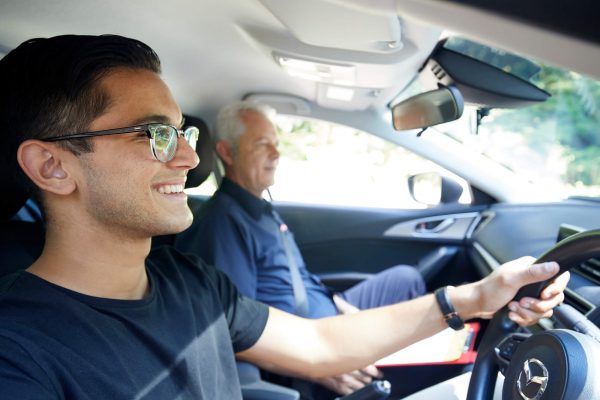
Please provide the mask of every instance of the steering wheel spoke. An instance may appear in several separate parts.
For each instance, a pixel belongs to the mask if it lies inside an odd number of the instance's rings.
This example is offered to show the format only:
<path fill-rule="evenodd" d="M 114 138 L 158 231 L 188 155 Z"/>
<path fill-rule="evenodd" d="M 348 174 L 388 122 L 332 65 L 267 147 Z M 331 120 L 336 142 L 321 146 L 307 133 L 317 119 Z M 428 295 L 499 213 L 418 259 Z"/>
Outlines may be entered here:
<path fill-rule="evenodd" d="M 532 335 L 528 333 L 513 333 L 506 337 L 496 346 L 494 350 L 496 355 L 496 361 L 502 374 L 505 375 L 513 357 L 519 346 L 522 343 Z"/>

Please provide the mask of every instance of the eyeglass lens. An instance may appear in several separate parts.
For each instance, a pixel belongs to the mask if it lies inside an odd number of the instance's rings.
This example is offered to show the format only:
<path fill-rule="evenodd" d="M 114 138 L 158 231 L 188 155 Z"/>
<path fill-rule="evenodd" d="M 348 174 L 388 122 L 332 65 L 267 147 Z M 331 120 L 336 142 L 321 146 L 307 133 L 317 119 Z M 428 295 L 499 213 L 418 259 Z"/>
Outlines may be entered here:
<path fill-rule="evenodd" d="M 177 149 L 178 135 L 178 130 L 171 126 L 167 125 L 150 125 L 149 129 L 152 135 L 152 150 L 156 159 L 162 162 L 167 162 L 174 158 Z M 185 139 L 191 147 L 195 150 L 199 131 L 196 127 L 189 127 L 185 130 L 184 135 Z"/>

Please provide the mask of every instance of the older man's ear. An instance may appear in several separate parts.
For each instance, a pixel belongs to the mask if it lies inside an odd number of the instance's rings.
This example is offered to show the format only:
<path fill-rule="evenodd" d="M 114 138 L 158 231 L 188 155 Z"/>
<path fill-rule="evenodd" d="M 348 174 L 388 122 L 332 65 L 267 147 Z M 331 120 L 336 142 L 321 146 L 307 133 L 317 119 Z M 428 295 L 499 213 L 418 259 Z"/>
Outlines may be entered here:
<path fill-rule="evenodd" d="M 76 157 L 69 152 L 60 148 L 54 144 L 44 142 L 37 140 L 27 140 L 20 145 L 17 154 L 17 159 L 21 167 L 27 176 L 41 189 L 45 191 L 61 195 L 66 195 L 72 193 L 76 188 L 76 183 L 69 171 L 67 158 L 68 160 L 69 156 Z"/>
<path fill-rule="evenodd" d="M 217 154 L 224 164 L 228 166 L 232 165 L 233 161 L 233 153 L 232 146 L 227 142 L 223 140 L 219 140 L 216 144 L 216 150 Z"/>

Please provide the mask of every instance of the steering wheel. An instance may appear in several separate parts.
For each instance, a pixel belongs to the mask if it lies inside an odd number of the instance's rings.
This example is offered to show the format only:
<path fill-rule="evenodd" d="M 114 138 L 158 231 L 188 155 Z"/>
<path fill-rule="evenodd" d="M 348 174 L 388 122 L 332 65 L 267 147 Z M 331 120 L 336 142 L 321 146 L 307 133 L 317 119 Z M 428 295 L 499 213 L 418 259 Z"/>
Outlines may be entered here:
<path fill-rule="evenodd" d="M 506 342 L 512 342 L 503 393 L 503 399 L 521 399 L 529 400 L 548 399 L 567 400 L 600 398 L 600 386 L 592 382 L 600 369 L 600 344 L 589 337 L 577 332 L 562 330 L 552 330 L 527 337 L 514 333 L 519 326 L 508 318 L 508 308 L 505 306 L 494 315 L 487 328 L 480 344 L 468 389 L 467 400 L 492 400 L 499 367 L 498 346 L 504 338 L 503 346 L 507 347 Z M 600 230 L 592 230 L 573 235 L 560 242 L 537 259 L 536 264 L 555 260 L 561 267 L 556 275 L 547 281 L 525 286 L 515 295 L 515 301 L 525 297 L 538 297 L 543 288 L 549 284 L 553 278 L 591 258 L 600 256 Z M 526 386 L 535 382 L 534 389 L 527 392 Z"/>

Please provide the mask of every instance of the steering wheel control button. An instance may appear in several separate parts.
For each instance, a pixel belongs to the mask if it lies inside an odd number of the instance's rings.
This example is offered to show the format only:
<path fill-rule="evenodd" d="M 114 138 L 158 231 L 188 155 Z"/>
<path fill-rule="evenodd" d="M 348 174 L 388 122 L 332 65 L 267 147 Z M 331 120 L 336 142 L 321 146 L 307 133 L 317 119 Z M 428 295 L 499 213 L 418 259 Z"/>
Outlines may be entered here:
<path fill-rule="evenodd" d="M 530 334 L 520 333 L 515 333 L 505 338 L 495 347 L 495 351 L 498 364 L 500 368 L 500 371 L 504 374 L 510 363 L 512 359 L 514 354 L 518 348 L 521 343 L 531 336 Z"/>
<path fill-rule="evenodd" d="M 525 361 L 517 381 L 517 387 L 523 400 L 540 400 L 547 387 L 549 376 L 547 367 L 541 361 L 534 358 Z"/>
<path fill-rule="evenodd" d="M 445 320 L 449 327 L 457 331 L 464 329 L 464 321 L 460 317 L 453 306 L 447 292 L 448 286 L 439 288 L 434 292 L 436 300 Z"/>

